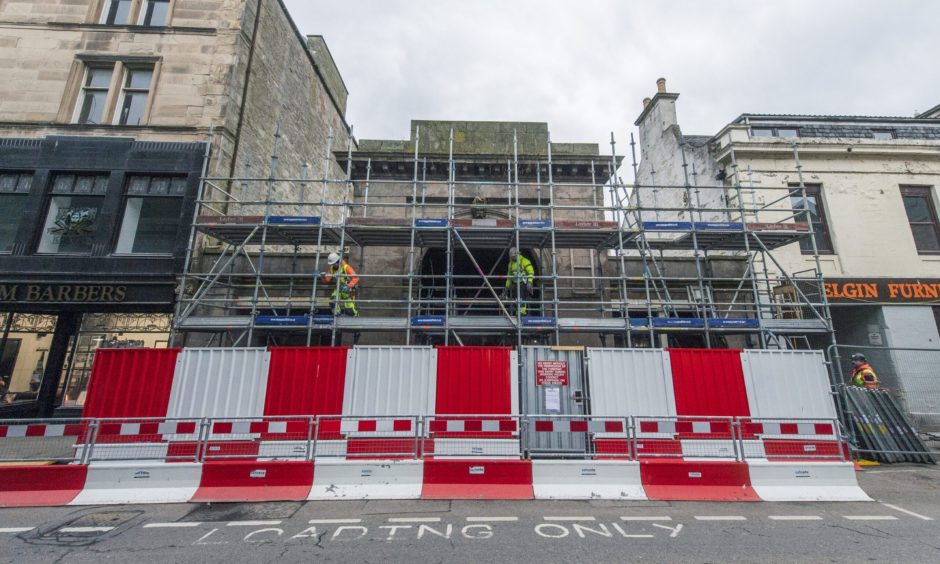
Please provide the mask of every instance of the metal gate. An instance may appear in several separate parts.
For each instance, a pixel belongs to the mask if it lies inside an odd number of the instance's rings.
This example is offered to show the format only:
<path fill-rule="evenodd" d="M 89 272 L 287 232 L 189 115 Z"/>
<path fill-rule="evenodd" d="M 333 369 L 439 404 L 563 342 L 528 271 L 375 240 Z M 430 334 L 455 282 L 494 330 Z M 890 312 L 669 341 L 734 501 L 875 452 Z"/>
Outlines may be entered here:
<path fill-rule="evenodd" d="M 522 347 L 522 412 L 527 414 L 553 416 L 572 416 L 583 415 L 588 412 L 584 373 L 584 350 L 580 347 L 530 347 Z M 535 433 L 530 429 L 525 432 L 524 443 L 532 455 L 545 454 L 563 455 L 567 453 L 583 453 L 587 450 L 584 434 L 553 432 Z"/>

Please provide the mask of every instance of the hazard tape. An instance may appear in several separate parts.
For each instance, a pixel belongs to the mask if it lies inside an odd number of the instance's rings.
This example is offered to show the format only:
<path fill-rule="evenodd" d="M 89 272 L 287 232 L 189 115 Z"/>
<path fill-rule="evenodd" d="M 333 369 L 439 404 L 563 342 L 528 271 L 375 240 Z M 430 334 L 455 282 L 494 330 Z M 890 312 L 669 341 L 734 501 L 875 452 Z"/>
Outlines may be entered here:
<path fill-rule="evenodd" d="M 469 420 L 447 419 L 437 419 L 429 421 L 428 430 L 433 433 L 515 433 L 518 428 L 517 421 L 509 419 Z"/>
<path fill-rule="evenodd" d="M 579 432 L 602 433 L 624 433 L 624 421 L 581 421 L 577 420 L 555 421 L 542 421 L 536 420 L 534 424 L 534 429 L 536 433 L 551 432 L 568 432 L 575 433 Z"/>
<path fill-rule="evenodd" d="M 0 425 L 0 438 L 35 437 L 51 437 L 74 436 L 82 436 L 87 429 L 87 424 L 34 424 L 32 425 Z"/>
<path fill-rule="evenodd" d="M 681 420 L 658 421 L 639 421 L 638 429 L 640 433 L 650 433 L 675 435 L 679 434 L 692 435 L 719 435 L 731 437 L 731 420 L 708 421 L 685 420 Z"/>

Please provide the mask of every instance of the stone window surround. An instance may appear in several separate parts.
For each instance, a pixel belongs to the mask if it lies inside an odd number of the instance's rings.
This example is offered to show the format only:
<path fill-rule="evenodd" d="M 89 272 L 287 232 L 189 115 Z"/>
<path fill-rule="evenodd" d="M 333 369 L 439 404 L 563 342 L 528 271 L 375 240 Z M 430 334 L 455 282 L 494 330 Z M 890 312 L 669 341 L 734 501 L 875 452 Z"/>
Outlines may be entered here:
<path fill-rule="evenodd" d="M 109 5 L 110 0 L 94 0 L 90 5 L 90 7 L 87 19 L 88 23 L 105 25 L 102 21 L 106 9 Z M 132 26 L 138 26 L 142 14 L 142 10 L 145 0 L 131 0 L 132 3 L 127 25 Z M 170 0 L 167 10 L 167 20 L 163 26 L 153 26 L 156 27 L 171 27 L 175 6 L 178 0 Z"/>
<path fill-rule="evenodd" d="M 140 125 L 131 126 L 121 125 L 116 127 L 143 127 L 149 125 L 154 98 L 163 59 L 159 57 L 133 57 L 90 55 L 84 55 L 78 54 L 72 65 L 58 116 L 56 122 L 66 124 L 76 124 L 76 118 L 81 96 L 82 86 L 88 67 L 94 65 L 113 65 L 113 72 L 105 104 L 105 108 L 101 121 L 101 125 L 113 125 L 116 108 L 121 91 L 125 74 L 125 68 L 130 65 L 152 65 L 153 70 L 146 107 Z"/>

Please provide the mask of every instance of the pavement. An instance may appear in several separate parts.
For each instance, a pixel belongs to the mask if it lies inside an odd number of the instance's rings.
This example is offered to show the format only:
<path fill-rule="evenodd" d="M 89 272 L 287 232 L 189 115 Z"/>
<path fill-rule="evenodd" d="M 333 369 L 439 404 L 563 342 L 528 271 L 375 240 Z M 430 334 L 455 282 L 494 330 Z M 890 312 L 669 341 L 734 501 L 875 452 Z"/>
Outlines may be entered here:
<path fill-rule="evenodd" d="M 757 562 L 940 561 L 940 467 L 896 465 L 869 468 L 859 474 L 860 485 L 876 501 L 860 503 L 725 503 L 573 501 L 379 501 L 145 505 L 85 507 L 0 509 L 0 563 L 45 562 L 79 563 L 272 562 L 543 562 Z"/>

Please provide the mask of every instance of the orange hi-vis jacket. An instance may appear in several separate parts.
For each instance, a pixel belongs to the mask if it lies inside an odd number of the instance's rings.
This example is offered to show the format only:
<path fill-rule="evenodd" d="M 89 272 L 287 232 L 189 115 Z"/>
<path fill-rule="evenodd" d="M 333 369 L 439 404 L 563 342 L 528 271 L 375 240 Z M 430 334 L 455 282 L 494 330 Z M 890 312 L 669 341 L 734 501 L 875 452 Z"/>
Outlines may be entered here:
<path fill-rule="evenodd" d="M 853 370 L 852 375 L 851 382 L 853 386 L 862 387 L 870 389 L 879 389 L 878 377 L 869 364 L 866 363 Z"/>
<path fill-rule="evenodd" d="M 355 288 L 358 284 L 360 280 L 357 275 L 354 269 L 348 264 L 346 260 L 341 260 L 340 266 L 339 270 L 340 270 L 341 283 L 347 286 L 351 289 Z M 334 274 L 336 274 L 338 269 L 334 266 L 329 266 L 324 279 L 325 283 L 330 283 Z"/>

